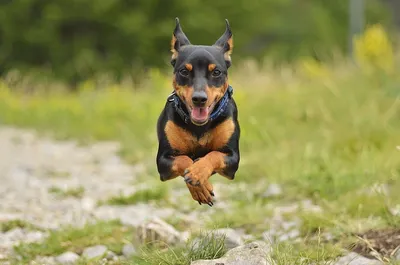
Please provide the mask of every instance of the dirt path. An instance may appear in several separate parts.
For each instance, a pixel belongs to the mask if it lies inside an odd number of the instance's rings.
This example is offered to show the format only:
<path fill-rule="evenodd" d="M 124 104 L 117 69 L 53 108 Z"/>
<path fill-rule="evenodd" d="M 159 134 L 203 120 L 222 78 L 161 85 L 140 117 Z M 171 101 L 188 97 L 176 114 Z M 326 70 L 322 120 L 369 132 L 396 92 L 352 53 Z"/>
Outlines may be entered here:
<path fill-rule="evenodd" d="M 97 206 L 97 202 L 119 194 L 130 194 L 140 187 L 133 185 L 136 176 L 144 170 L 142 166 L 132 166 L 123 162 L 116 154 L 119 148 L 118 143 L 110 142 L 104 142 L 89 146 L 78 146 L 76 142 L 71 141 L 57 142 L 47 139 L 38 138 L 32 131 L 24 131 L 11 128 L 0 128 L 0 195 L 1 199 L 0 212 L 0 220 L 9 217 L 20 218 L 39 226 L 46 228 L 56 228 L 63 224 L 81 224 L 92 218 L 100 218 L 112 212 L 111 206 Z M 57 191 L 72 191 L 81 192 L 83 196 L 57 196 Z M 163 216 L 169 214 L 153 209 L 147 209 L 146 216 L 153 215 Z M 139 205 L 131 209 L 143 214 L 144 207 Z M 134 218 L 140 223 L 140 213 Z M 118 217 L 115 210 L 112 217 Z"/>
<path fill-rule="evenodd" d="M 127 164 L 116 155 L 120 144 L 113 142 L 105 142 L 87 146 L 79 146 L 75 141 L 56 141 L 45 138 L 38 137 L 34 131 L 17 129 L 8 127 L 0 127 L 0 223 L 12 220 L 22 220 L 44 229 L 56 229 L 63 225 L 70 224 L 78 226 L 92 220 L 100 220 L 119 219 L 124 223 L 131 225 L 137 225 L 141 223 L 147 218 L 157 217 L 164 218 L 176 214 L 175 210 L 167 208 L 158 209 L 153 206 L 141 203 L 124 207 L 105 205 L 100 206 L 98 202 L 120 194 L 131 194 L 142 187 L 134 181 L 144 169 L 141 165 L 133 166 Z M 20 233 L 14 234 L 0 232 L 0 258 L 5 255 L 17 241 L 32 241 L 41 239 L 44 235 L 38 232 L 24 234 Z M 64 196 L 68 192 L 76 194 L 74 196 Z"/>

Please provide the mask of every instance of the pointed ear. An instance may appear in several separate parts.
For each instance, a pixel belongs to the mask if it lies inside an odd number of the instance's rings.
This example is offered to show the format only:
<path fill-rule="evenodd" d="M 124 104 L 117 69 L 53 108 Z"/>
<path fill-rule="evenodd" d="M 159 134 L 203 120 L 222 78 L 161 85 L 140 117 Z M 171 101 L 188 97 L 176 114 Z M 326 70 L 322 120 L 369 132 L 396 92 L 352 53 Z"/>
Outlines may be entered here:
<path fill-rule="evenodd" d="M 228 68 L 231 64 L 231 59 L 230 55 L 232 54 L 233 46 L 232 32 L 229 23 L 229 22 L 226 18 L 225 23 L 226 21 L 226 29 L 223 35 L 218 39 L 214 45 L 215 46 L 217 46 L 221 48 L 224 54 L 225 60 L 227 64 Z"/>
<path fill-rule="evenodd" d="M 178 55 L 179 50 L 182 46 L 189 45 L 190 45 L 190 41 L 189 40 L 184 33 L 180 25 L 179 18 L 176 18 L 175 21 L 176 21 L 176 25 L 174 30 L 171 42 L 171 51 L 172 53 L 171 64 L 174 65 L 177 57 Z"/>

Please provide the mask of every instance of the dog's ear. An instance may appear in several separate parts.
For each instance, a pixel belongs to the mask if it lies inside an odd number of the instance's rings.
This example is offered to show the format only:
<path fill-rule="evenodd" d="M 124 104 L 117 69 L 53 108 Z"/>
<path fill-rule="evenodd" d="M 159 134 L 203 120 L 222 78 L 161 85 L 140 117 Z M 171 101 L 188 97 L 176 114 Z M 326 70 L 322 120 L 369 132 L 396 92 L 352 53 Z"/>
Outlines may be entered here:
<path fill-rule="evenodd" d="M 215 42 L 214 46 L 217 46 L 221 48 L 224 54 L 224 57 L 227 64 L 228 69 L 229 68 L 231 64 L 231 56 L 233 49 L 233 44 L 232 33 L 229 22 L 226 18 L 225 23 L 226 21 L 226 29 L 223 35 Z"/>
<path fill-rule="evenodd" d="M 172 53 L 171 64 L 174 65 L 177 57 L 178 55 L 179 50 L 182 46 L 189 45 L 190 45 L 190 41 L 189 40 L 184 33 L 180 25 L 179 18 L 176 18 L 175 21 L 176 21 L 176 25 L 175 28 L 173 32 L 171 43 L 171 51 Z"/>

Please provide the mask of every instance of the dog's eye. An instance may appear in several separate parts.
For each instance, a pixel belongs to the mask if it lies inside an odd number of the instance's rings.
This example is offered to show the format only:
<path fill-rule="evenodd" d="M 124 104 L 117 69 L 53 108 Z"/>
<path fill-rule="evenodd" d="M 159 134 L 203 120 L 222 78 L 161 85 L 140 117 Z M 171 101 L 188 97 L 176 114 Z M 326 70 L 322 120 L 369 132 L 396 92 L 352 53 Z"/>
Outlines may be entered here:
<path fill-rule="evenodd" d="M 181 69 L 179 72 L 182 76 L 187 77 L 189 75 L 189 71 L 186 69 Z"/>
<path fill-rule="evenodd" d="M 212 72 L 212 75 L 215 77 L 219 77 L 222 73 L 220 70 L 216 69 Z"/>

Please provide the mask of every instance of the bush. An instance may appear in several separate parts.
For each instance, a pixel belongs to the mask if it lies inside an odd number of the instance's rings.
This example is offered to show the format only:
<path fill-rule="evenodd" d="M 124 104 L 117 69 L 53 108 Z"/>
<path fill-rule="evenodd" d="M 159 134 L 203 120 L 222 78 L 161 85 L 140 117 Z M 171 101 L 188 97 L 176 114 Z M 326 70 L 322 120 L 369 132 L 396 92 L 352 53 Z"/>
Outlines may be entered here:
<path fill-rule="evenodd" d="M 391 72 L 394 68 L 394 55 L 392 46 L 387 34 L 384 28 L 379 24 L 368 27 L 364 34 L 354 40 L 356 60 L 361 67 L 368 71 L 379 70 L 387 72 Z"/>
<path fill-rule="evenodd" d="M 125 74 L 140 76 L 144 68 L 165 67 L 169 64 L 169 44 L 176 16 L 180 17 L 184 30 L 193 43 L 211 44 L 223 33 L 225 17 L 230 20 L 234 34 L 236 58 L 251 56 L 261 58 L 267 54 L 276 60 L 291 60 L 301 55 L 319 57 L 330 52 L 333 48 L 337 47 L 343 50 L 347 42 L 347 1 L 324 1 L 320 0 L 298 1 L 293 0 L 285 1 L 276 0 L 264 1 L 255 0 L 213 1 L 184 1 L 172 0 L 167 2 L 162 0 L 137 0 L 133 1 L 119 0 L 63 0 L 53 1 L 32 0 L 4 1 L 0 4 L 0 74 L 16 68 L 25 71 L 35 68 L 46 69 L 49 74 L 75 83 L 102 73 L 110 73 L 118 79 Z M 381 7 L 379 0 L 370 0 L 368 4 L 367 22 L 375 22 L 388 17 Z"/>

